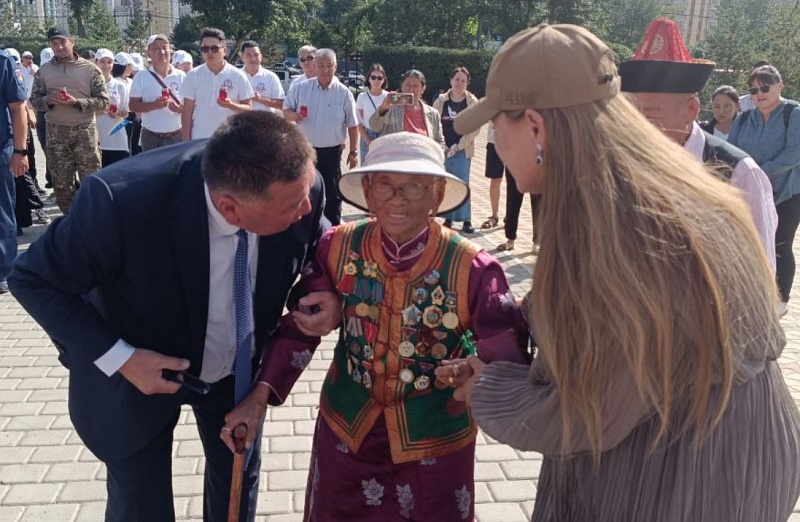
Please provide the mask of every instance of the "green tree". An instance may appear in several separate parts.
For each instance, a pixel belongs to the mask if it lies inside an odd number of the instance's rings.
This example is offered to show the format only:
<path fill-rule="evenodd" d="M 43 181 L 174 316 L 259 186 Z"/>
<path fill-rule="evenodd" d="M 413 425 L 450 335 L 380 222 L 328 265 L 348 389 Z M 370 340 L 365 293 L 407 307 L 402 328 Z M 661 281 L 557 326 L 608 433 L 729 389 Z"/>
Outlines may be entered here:
<path fill-rule="evenodd" d="M 74 22 L 76 35 L 83 38 L 87 37 L 86 25 L 90 10 L 95 0 L 69 0 L 69 4 L 72 21 Z"/>
<path fill-rule="evenodd" d="M 606 7 L 613 15 L 609 21 L 608 31 L 605 37 L 608 41 L 624 45 L 630 49 L 636 49 L 644 36 L 647 27 L 653 20 L 670 12 L 674 12 L 673 3 L 662 0 L 610 0 L 606 3 Z"/>
<path fill-rule="evenodd" d="M 86 33 L 87 37 L 93 40 L 109 42 L 114 45 L 110 48 L 115 50 L 120 48 L 122 44 L 122 34 L 113 17 L 102 0 L 94 0 L 88 11 L 89 15 L 86 25 Z"/>
<path fill-rule="evenodd" d="M 318 5 L 317 0 L 185 0 L 185 4 L 192 8 L 203 25 L 216 27 L 224 31 L 228 37 L 234 41 L 236 46 L 245 39 L 254 39 L 263 44 L 275 41 L 275 35 L 285 35 L 299 30 L 300 27 L 308 23 L 307 16 L 311 8 Z"/>
<path fill-rule="evenodd" d="M 707 36 L 700 45 L 707 59 L 716 62 L 716 71 L 706 89 L 713 90 L 714 86 L 728 84 L 740 89 L 746 86 L 746 77 L 755 61 L 767 58 L 768 42 L 775 29 L 771 20 L 774 0 L 722 0 L 716 10 L 717 21 L 716 26 Z"/>
<path fill-rule="evenodd" d="M 140 4 L 137 1 L 132 8 L 132 15 L 128 22 L 128 24 L 124 31 L 124 40 L 134 51 L 143 51 L 145 43 L 149 35 L 149 21 L 142 11 Z"/>
<path fill-rule="evenodd" d="M 800 47 L 800 4 L 776 3 L 772 5 L 769 27 L 769 31 L 764 53 L 768 60 L 780 70 L 785 87 L 782 96 L 791 99 L 798 99 L 800 95 L 800 56 L 797 51 Z"/>

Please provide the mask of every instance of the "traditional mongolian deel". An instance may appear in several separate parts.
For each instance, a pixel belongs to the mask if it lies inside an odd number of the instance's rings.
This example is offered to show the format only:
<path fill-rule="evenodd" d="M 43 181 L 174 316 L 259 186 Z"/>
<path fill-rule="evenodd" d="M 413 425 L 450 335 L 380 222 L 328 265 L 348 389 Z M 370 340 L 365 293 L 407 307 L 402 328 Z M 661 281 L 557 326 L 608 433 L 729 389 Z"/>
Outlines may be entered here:
<path fill-rule="evenodd" d="M 432 226 L 428 247 L 412 268 L 400 273 L 380 255 L 380 230 L 375 224 L 367 221 L 340 227 L 333 235 L 328 267 L 343 301 L 344 324 L 328 376 L 323 386 L 320 413 L 331 428 L 352 452 L 357 451 L 381 414 L 385 416 L 393 462 L 398 463 L 446 455 L 471 444 L 476 437 L 476 427 L 466 407 L 452 397 L 452 388 L 435 386 L 434 370 L 445 359 L 464 357 L 472 352 L 461 340 L 471 320 L 467 298 L 470 271 L 477 249 L 455 233 Z M 437 416 L 437 422 L 430 423 L 431 414 Z M 443 410 L 452 413 L 449 417 L 441 416 Z"/>

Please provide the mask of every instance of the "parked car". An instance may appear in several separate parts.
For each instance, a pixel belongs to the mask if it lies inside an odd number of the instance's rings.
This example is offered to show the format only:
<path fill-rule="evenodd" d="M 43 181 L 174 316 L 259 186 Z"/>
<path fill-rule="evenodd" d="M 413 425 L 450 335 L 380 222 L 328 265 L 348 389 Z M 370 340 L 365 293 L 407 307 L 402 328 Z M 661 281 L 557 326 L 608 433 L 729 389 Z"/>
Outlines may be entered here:
<path fill-rule="evenodd" d="M 290 85 L 292 80 L 300 74 L 290 72 L 292 71 L 284 67 L 272 67 L 268 69 L 277 74 L 281 82 L 283 88 L 285 92 L 288 91 Z"/>
<path fill-rule="evenodd" d="M 295 64 L 293 64 L 287 60 L 287 61 L 277 63 L 270 69 L 281 69 L 281 68 L 289 70 L 291 74 L 295 74 L 299 75 L 303 73 L 302 69 L 301 69 Z M 298 64 L 300 63 L 295 60 Z"/>
<path fill-rule="evenodd" d="M 364 92 L 368 89 L 365 84 L 363 77 L 361 78 L 347 78 L 341 81 L 346 85 L 355 98 L 362 92 Z"/>

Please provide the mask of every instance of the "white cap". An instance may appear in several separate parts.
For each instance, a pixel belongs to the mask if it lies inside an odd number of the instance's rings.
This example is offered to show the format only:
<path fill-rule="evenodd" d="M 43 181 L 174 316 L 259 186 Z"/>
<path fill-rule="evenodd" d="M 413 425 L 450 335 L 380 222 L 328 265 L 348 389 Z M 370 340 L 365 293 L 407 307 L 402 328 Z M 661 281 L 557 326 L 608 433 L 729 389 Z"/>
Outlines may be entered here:
<path fill-rule="evenodd" d="M 158 40 L 162 40 L 169 44 L 169 40 L 167 36 L 162 34 L 153 34 L 148 38 L 147 43 L 147 47 L 148 47 L 153 43 Z"/>
<path fill-rule="evenodd" d="M 118 52 L 114 58 L 115 63 L 121 65 L 126 65 L 133 64 L 133 60 L 130 54 L 123 52 Z"/>
<path fill-rule="evenodd" d="M 22 54 L 22 57 L 28 57 L 33 58 L 33 56 L 32 52 L 28 51 L 24 51 Z"/>
<path fill-rule="evenodd" d="M 361 167 L 352 169 L 340 177 L 338 183 L 339 192 L 344 200 L 362 210 L 369 211 L 361 180 L 364 174 L 377 173 L 401 174 L 441 178 L 445 180 L 445 196 L 438 210 L 440 215 L 459 208 L 468 200 L 470 192 L 468 184 L 446 171 L 444 164 L 444 155 L 441 145 L 424 135 L 408 132 L 398 132 L 376 138 L 370 145 L 369 151 Z"/>
<path fill-rule="evenodd" d="M 139 71 L 144 70 L 144 61 L 142 55 L 138 53 L 131 53 L 130 56 L 132 59 L 133 67 L 135 71 Z"/>
<path fill-rule="evenodd" d="M 172 64 L 175 65 L 179 65 L 183 63 L 188 63 L 193 64 L 193 60 L 191 55 L 187 52 L 182 50 L 178 50 L 173 53 Z"/>
<path fill-rule="evenodd" d="M 21 58 L 19 52 L 15 49 L 10 47 L 5 49 L 6 53 L 12 58 L 14 59 L 17 64 L 19 64 L 21 60 Z"/>
<path fill-rule="evenodd" d="M 46 47 L 41 51 L 40 56 L 40 65 L 42 65 L 50 61 L 54 57 L 54 53 L 50 47 Z"/>
<path fill-rule="evenodd" d="M 113 60 L 115 59 L 114 53 L 110 50 L 105 48 L 101 48 L 96 51 L 95 56 L 95 60 L 98 61 L 101 59 L 105 58 L 109 58 Z"/>

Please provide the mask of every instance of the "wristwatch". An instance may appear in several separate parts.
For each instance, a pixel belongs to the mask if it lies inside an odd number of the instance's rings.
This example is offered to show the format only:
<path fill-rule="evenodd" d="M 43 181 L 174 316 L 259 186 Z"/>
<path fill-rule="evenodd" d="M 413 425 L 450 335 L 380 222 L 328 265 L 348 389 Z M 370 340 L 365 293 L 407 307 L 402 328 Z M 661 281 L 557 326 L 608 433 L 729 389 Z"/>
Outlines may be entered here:
<path fill-rule="evenodd" d="M 28 149 L 15 149 L 17 148 L 13 149 L 13 153 L 18 154 L 25 156 L 27 156 L 28 152 Z"/>
<path fill-rule="evenodd" d="M 355 150 L 351 150 L 348 157 L 356 157 L 358 156 L 358 152 Z"/>

